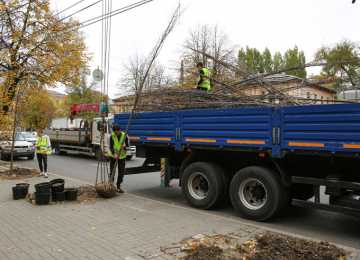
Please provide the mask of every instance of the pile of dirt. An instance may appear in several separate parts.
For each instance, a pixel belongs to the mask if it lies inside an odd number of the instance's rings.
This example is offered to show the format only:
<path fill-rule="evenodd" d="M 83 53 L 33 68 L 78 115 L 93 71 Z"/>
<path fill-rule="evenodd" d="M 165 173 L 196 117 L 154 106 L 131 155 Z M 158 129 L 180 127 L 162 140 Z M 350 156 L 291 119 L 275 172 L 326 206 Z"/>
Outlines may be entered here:
<path fill-rule="evenodd" d="M 189 260 L 210 260 L 208 259 L 217 260 L 221 260 L 225 258 L 223 256 L 224 250 L 217 246 L 213 246 L 199 245 L 195 251 L 185 257 L 184 259 Z"/>
<path fill-rule="evenodd" d="M 346 251 L 326 242 L 317 242 L 288 236 L 281 234 L 270 232 L 262 234 L 258 235 L 253 238 L 241 244 L 240 239 L 230 235 L 220 235 L 206 236 L 202 235 L 194 238 L 194 237 L 180 242 L 178 246 L 179 250 L 176 254 L 170 254 L 176 256 L 180 260 L 289 260 L 346 260 Z M 172 246 L 172 249 L 177 248 Z"/>
<path fill-rule="evenodd" d="M 0 173 L 0 179 L 9 180 L 23 179 L 30 178 L 34 177 L 39 176 L 39 171 L 34 169 L 23 168 L 15 167 L 11 173 L 9 169 L 1 170 Z"/>
<path fill-rule="evenodd" d="M 319 242 L 296 238 L 279 234 L 269 232 L 262 235 L 258 235 L 255 239 L 238 247 L 237 249 L 246 259 L 253 260 L 271 260 L 275 259 L 284 260 L 288 259 L 301 260 L 345 260 L 346 252 L 342 249 L 323 241 Z"/>
<path fill-rule="evenodd" d="M 78 192 L 78 198 L 77 196 L 78 201 L 83 202 L 93 202 L 98 198 L 98 194 L 94 186 L 90 185 L 84 185 L 86 186 L 81 186 L 77 188 Z"/>

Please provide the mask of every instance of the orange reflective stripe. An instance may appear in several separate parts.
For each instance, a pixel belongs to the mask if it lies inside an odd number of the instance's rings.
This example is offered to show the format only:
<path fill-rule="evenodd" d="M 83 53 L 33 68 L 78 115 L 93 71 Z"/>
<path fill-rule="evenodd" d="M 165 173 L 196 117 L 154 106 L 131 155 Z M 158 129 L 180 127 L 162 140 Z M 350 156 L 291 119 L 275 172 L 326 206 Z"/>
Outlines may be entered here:
<path fill-rule="evenodd" d="M 129 136 L 129 139 L 132 140 L 140 140 L 140 137 L 134 136 Z"/>
<path fill-rule="evenodd" d="M 360 144 L 343 144 L 343 148 L 350 149 L 360 149 Z"/>
<path fill-rule="evenodd" d="M 171 138 L 165 137 L 147 137 L 146 140 L 155 141 L 171 141 Z"/>
<path fill-rule="evenodd" d="M 207 143 L 205 142 L 210 143 L 215 143 L 218 141 L 214 139 L 210 139 L 196 138 L 186 138 L 186 142 L 200 142 Z"/>
<path fill-rule="evenodd" d="M 264 140 L 242 140 L 230 139 L 225 141 L 230 144 L 253 144 L 262 145 L 266 143 Z"/>
<path fill-rule="evenodd" d="M 318 143 L 304 142 L 290 142 L 289 141 L 288 146 L 303 147 L 318 147 L 322 148 L 326 146 L 322 143 Z"/>

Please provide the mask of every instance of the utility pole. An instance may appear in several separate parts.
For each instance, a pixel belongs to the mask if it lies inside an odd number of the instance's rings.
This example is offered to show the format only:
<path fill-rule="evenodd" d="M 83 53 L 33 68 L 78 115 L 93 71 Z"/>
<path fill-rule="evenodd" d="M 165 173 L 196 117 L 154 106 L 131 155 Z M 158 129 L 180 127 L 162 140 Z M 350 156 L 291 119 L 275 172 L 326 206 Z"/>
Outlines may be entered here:
<path fill-rule="evenodd" d="M 184 60 L 181 60 L 180 73 L 180 79 L 179 77 L 180 86 L 183 87 L 184 85 Z"/>

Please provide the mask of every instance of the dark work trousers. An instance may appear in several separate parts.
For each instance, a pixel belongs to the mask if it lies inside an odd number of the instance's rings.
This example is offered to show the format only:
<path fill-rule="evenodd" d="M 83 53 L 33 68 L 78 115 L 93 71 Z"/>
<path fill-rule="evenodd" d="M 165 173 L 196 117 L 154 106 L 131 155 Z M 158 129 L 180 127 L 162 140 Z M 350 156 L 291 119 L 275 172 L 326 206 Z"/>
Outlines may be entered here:
<path fill-rule="evenodd" d="M 37 158 L 39 166 L 41 172 L 47 172 L 47 154 L 41 154 L 37 153 Z"/>
<path fill-rule="evenodd" d="M 118 162 L 118 174 L 117 183 L 117 187 L 121 187 L 120 186 L 123 181 L 124 176 L 125 172 L 125 159 L 119 159 Z M 116 159 L 111 157 L 110 160 L 110 173 L 113 173 L 113 170 L 115 165 Z M 113 178 L 115 177 L 116 169 L 115 170 L 113 177 Z M 114 181 L 114 180 L 115 179 L 111 180 Z"/>

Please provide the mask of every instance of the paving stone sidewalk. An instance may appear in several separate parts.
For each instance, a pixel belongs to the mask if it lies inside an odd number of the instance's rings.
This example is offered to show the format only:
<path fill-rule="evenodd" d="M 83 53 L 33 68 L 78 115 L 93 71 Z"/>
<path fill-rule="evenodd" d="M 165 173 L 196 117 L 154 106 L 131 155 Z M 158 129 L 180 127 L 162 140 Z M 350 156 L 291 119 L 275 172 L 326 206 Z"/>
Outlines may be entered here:
<path fill-rule="evenodd" d="M 19 260 L 37 259 L 104 259 L 108 260 L 117 259 L 133 260 L 146 259 L 173 259 L 172 257 L 162 254 L 159 249 L 172 243 L 197 234 L 223 234 L 232 232 L 241 237 L 244 241 L 256 234 L 263 231 L 259 228 L 247 225 L 235 220 L 210 214 L 204 211 L 185 208 L 136 196 L 131 194 L 122 194 L 113 199 L 105 200 L 99 200 L 94 203 L 83 203 L 73 202 L 44 206 L 35 206 L 24 200 L 14 201 L 11 196 L 11 187 L 17 182 L 24 181 L 10 181 L 0 180 L 0 260 L 14 259 Z M 85 184 L 81 182 L 65 178 L 67 188 Z M 25 181 L 31 184 L 42 182 L 44 178 L 33 178 Z M 352 259 L 359 259 L 360 255 L 354 254 Z M 59 176 L 51 175 L 49 179 L 56 178 Z"/>

